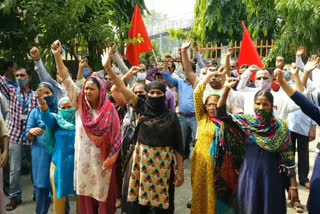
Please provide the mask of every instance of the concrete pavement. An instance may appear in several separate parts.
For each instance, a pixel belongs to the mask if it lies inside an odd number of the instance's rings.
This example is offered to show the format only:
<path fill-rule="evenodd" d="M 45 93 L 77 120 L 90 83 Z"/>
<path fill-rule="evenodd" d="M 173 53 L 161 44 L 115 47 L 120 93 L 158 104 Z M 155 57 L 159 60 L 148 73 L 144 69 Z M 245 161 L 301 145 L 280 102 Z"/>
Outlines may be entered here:
<path fill-rule="evenodd" d="M 184 184 L 180 187 L 176 189 L 175 204 L 175 214 L 185 214 L 191 211 L 186 207 L 186 203 L 191 197 L 191 186 L 190 173 L 191 159 L 189 159 L 184 162 L 185 172 L 185 180 Z M 16 210 L 6 213 L 11 214 L 28 214 L 35 213 L 35 203 L 32 199 L 33 195 L 32 190 L 32 186 L 30 176 L 23 176 L 23 203 Z M 310 143 L 310 171 L 309 178 L 313 170 L 314 161 L 316 153 L 315 154 L 316 148 L 316 140 Z M 303 205 L 305 205 L 307 201 L 309 192 L 307 189 L 299 185 L 299 193 L 300 199 Z M 70 199 L 70 205 L 71 209 L 70 214 L 76 214 L 76 206 L 75 201 L 72 196 Z M 288 207 L 288 214 L 292 214 L 296 213 L 294 209 Z M 51 204 L 49 214 L 53 213 L 52 206 Z M 121 213 L 119 209 L 117 213 Z"/>

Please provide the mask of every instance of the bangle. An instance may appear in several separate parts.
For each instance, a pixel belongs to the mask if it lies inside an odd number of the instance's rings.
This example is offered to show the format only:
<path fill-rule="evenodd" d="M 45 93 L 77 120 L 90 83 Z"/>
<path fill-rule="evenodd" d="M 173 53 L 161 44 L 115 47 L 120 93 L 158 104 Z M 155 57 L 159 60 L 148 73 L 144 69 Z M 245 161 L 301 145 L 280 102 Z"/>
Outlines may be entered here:
<path fill-rule="evenodd" d="M 229 85 L 227 86 L 224 87 L 231 89 L 230 90 L 233 88 Z"/>
<path fill-rule="evenodd" d="M 297 190 L 299 189 L 295 186 L 293 186 L 291 187 L 290 185 L 289 189 L 292 190 Z"/>

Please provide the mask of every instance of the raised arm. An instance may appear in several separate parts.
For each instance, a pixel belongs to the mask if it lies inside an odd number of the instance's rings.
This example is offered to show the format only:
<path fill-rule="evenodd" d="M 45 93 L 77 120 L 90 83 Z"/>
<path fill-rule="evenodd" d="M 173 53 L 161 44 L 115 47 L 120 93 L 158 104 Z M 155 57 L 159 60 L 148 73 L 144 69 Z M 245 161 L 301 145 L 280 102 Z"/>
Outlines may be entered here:
<path fill-rule="evenodd" d="M 115 52 L 114 54 L 114 58 L 115 62 L 120 70 L 122 74 L 123 75 L 125 75 L 128 71 L 129 73 L 129 69 L 124 62 L 120 57 L 118 53 L 119 52 Z"/>
<path fill-rule="evenodd" d="M 164 79 L 167 83 L 174 87 L 178 88 L 179 82 L 179 80 L 175 78 L 173 78 L 170 74 L 168 70 L 168 61 L 165 57 L 165 62 L 164 64 L 163 71 L 159 71 L 161 72 Z"/>
<path fill-rule="evenodd" d="M 284 79 L 284 74 L 282 70 L 278 69 L 276 69 L 274 73 L 275 76 L 276 74 L 276 79 L 279 83 L 284 92 L 290 97 L 294 94 L 296 90 L 294 89 L 289 85 L 287 83 Z"/>
<path fill-rule="evenodd" d="M 229 48 L 226 53 L 225 61 L 225 65 L 226 73 L 228 77 L 232 77 L 231 76 L 230 61 L 233 50 L 232 48 Z"/>
<path fill-rule="evenodd" d="M 109 52 L 109 48 L 105 49 L 102 55 L 101 54 L 102 64 L 105 70 L 109 75 L 112 81 L 119 91 L 124 97 L 127 102 L 133 106 L 131 107 L 135 107 L 137 103 L 137 99 L 132 99 L 135 97 L 133 92 L 129 89 L 127 88 L 125 84 L 121 79 L 112 69 L 110 61 L 112 56 L 108 55 L 112 52 Z"/>
<path fill-rule="evenodd" d="M 226 106 L 229 93 L 237 82 L 237 79 L 236 78 L 228 77 L 225 82 L 224 85 L 222 94 L 218 102 L 217 107 L 218 108 L 220 108 Z"/>
<path fill-rule="evenodd" d="M 51 46 L 51 50 L 54 56 L 57 68 L 57 72 L 61 79 L 63 85 L 66 91 L 74 109 L 77 110 L 78 108 L 78 98 L 80 93 L 80 89 L 77 86 L 73 81 L 70 75 L 69 75 L 67 67 L 64 65 L 63 60 L 61 55 L 62 47 L 61 43 L 57 39 Z"/>
<path fill-rule="evenodd" d="M 194 89 L 196 86 L 197 80 L 197 76 L 196 78 L 195 72 L 194 72 L 190 62 L 189 57 L 187 52 L 191 44 L 192 39 L 189 38 L 182 44 L 181 49 L 181 54 L 183 67 L 187 77 L 191 84 Z"/>
<path fill-rule="evenodd" d="M 60 98 L 64 96 L 65 92 L 63 89 L 57 81 L 53 79 L 47 71 L 40 57 L 39 49 L 35 47 L 34 47 L 30 50 L 30 54 L 34 61 L 35 65 L 35 67 L 34 68 L 38 75 L 40 80 L 40 82 L 48 82 L 52 84 L 56 91 L 58 97 Z"/>
<path fill-rule="evenodd" d="M 206 66 L 205 63 L 204 63 L 202 58 L 200 54 L 200 50 L 199 46 L 197 42 L 194 42 L 193 45 L 193 49 L 197 60 L 197 64 L 199 67 L 201 69 Z"/>
<path fill-rule="evenodd" d="M 79 61 L 78 70 L 77 77 L 77 81 L 82 80 L 84 78 L 83 73 L 84 67 L 86 64 L 87 63 L 85 58 L 84 58 Z"/>
<path fill-rule="evenodd" d="M 296 90 L 300 92 L 301 93 L 305 92 L 304 91 L 304 87 L 300 79 L 299 74 L 299 68 L 294 62 L 290 67 L 290 72 L 292 76 L 292 78 L 294 81 L 296 86 Z"/>
<path fill-rule="evenodd" d="M 259 67 L 255 65 L 251 65 L 249 68 L 244 71 L 240 77 L 240 79 L 237 86 L 237 91 L 248 91 L 253 89 L 248 87 L 247 88 L 247 83 L 250 78 L 251 74 L 254 72 L 258 71 L 260 69 Z M 254 88 L 253 90 L 255 90 Z"/>
<path fill-rule="evenodd" d="M 128 84 L 131 78 L 136 75 L 139 71 L 139 67 L 137 66 L 132 66 L 129 71 L 130 72 L 128 72 L 121 78 L 124 82 Z"/>
<path fill-rule="evenodd" d="M 206 114 L 205 107 L 203 101 L 203 95 L 206 88 L 206 85 L 210 82 L 213 77 L 214 76 L 219 74 L 219 71 L 215 71 L 211 72 L 209 71 L 203 80 L 199 83 L 194 92 L 194 98 L 195 114 L 197 121 L 201 120 Z"/>
<path fill-rule="evenodd" d="M 50 110 L 49 110 L 46 102 L 43 95 L 42 91 L 39 89 L 35 92 L 35 96 L 37 99 L 40 111 L 41 117 L 41 118 L 46 125 L 47 126 L 50 128 L 55 128 L 57 125 L 55 118 L 50 112 Z"/>
<path fill-rule="evenodd" d="M 216 118 L 222 121 L 227 122 L 227 121 L 231 122 L 232 120 L 231 116 L 227 114 L 227 107 L 226 105 L 230 90 L 234 87 L 237 82 L 237 80 L 236 78 L 228 77 L 225 82 L 224 85 L 223 89 L 222 94 L 218 102 L 216 112 Z"/>
<path fill-rule="evenodd" d="M 277 80 L 282 88 L 289 97 L 299 106 L 300 106 L 301 110 L 312 119 L 320 125 L 320 112 L 318 107 L 316 106 L 308 99 L 301 93 L 295 90 L 287 84 L 283 77 L 283 72 L 281 71 L 277 71 L 276 74 Z"/>
<path fill-rule="evenodd" d="M 304 66 L 305 66 L 301 58 L 303 54 L 304 50 L 304 47 L 299 47 L 296 53 L 296 63 L 300 70 L 304 70 Z"/>
<path fill-rule="evenodd" d="M 306 87 L 308 79 L 310 76 L 312 71 L 319 66 L 319 57 L 318 57 L 315 55 L 313 55 L 308 61 L 304 68 L 304 72 L 302 76 L 301 81 L 304 87 Z"/>
<path fill-rule="evenodd" d="M 157 67 L 151 68 L 147 70 L 147 75 L 146 79 L 150 81 L 154 81 L 154 77 L 155 75 L 158 71 L 158 65 Z"/>

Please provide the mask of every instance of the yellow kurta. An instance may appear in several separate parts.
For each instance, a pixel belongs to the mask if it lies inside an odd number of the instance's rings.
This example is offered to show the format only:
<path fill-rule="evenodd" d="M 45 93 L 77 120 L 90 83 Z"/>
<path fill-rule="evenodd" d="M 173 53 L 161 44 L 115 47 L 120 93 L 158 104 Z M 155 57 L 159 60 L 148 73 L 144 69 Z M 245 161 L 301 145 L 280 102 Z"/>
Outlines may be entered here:
<path fill-rule="evenodd" d="M 196 214 L 215 214 L 215 201 L 214 178 L 214 163 L 210 156 L 210 148 L 212 140 L 214 135 L 215 129 L 214 124 L 208 117 L 204 107 L 203 100 L 203 94 L 205 89 L 202 85 L 198 85 L 198 86 L 194 92 L 194 99 L 195 111 L 198 127 L 198 139 L 194 151 L 192 158 L 191 173 L 192 195 L 192 200 L 191 213 Z"/>

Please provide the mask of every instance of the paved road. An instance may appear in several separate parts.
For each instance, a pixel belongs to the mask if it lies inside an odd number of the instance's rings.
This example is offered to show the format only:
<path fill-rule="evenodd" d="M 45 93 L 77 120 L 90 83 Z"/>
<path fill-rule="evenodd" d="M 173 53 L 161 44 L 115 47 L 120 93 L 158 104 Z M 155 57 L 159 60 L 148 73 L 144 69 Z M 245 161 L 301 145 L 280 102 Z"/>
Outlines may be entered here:
<path fill-rule="evenodd" d="M 180 187 L 176 189 L 175 204 L 176 208 L 175 214 L 185 214 L 190 212 L 190 210 L 186 208 L 186 203 L 191 197 L 191 186 L 190 173 L 191 159 L 185 161 L 184 165 L 185 169 L 185 180 L 184 184 Z M 7 213 L 10 214 L 28 214 L 35 213 L 35 204 L 32 199 L 33 194 L 32 193 L 32 186 L 30 176 L 23 176 L 23 203 L 15 210 Z M 316 141 L 310 143 L 310 172 L 312 173 L 315 154 Z M 305 205 L 308 197 L 309 191 L 305 188 L 299 185 L 299 191 L 300 199 L 303 205 Z M 74 198 L 70 198 L 70 203 L 71 209 L 70 213 L 72 214 L 76 213 L 75 208 L 75 202 Z M 288 208 L 288 214 L 292 214 L 296 213 L 293 208 Z M 49 213 L 53 213 L 52 207 L 51 205 Z M 119 209 L 117 213 L 120 213 Z M 311 177 L 311 173 L 309 174 Z"/>

